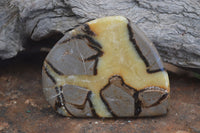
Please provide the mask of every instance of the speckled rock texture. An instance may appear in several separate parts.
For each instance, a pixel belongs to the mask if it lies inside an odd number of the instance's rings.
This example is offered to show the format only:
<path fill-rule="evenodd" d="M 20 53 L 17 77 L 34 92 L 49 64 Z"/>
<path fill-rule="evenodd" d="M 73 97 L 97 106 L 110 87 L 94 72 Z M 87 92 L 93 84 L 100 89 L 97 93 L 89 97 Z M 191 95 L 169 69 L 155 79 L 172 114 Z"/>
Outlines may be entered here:
<path fill-rule="evenodd" d="M 22 44 L 22 40 L 23 40 L 21 36 L 22 31 L 20 31 L 22 25 L 19 20 L 19 12 L 18 8 L 13 5 L 9 4 L 10 0 L 1 0 L 0 3 L 0 58 L 5 59 L 10 58 L 14 56 L 16 56 L 17 53 L 23 49 Z"/>
<path fill-rule="evenodd" d="M 88 20 L 105 16 L 122 15 L 128 18 L 133 22 L 136 23 L 155 44 L 160 54 L 164 61 L 183 67 L 194 68 L 200 68 L 200 28 L 200 0 L 184 0 L 180 1 L 176 0 L 166 0 L 162 1 L 156 0 L 152 1 L 144 0 L 108 0 L 104 1 L 94 0 L 48 0 L 44 1 L 40 0 L 13 0 L 8 4 L 4 4 L 10 1 L 3 0 L 0 5 L 1 13 L 0 20 L 1 34 L 0 49 L 0 57 L 3 59 L 9 58 L 15 56 L 17 52 L 22 50 L 22 41 L 27 37 L 35 41 L 38 41 L 49 37 L 50 35 L 60 33 L 65 34 L 67 31 Z M 24 38 L 20 38 L 18 33 L 22 33 L 27 36 Z M 14 5 L 11 9 L 8 9 L 8 5 Z M 9 32 L 11 27 L 14 32 Z M 18 15 L 13 16 L 12 12 Z M 21 30 L 18 29 L 22 26 Z M 6 35 L 5 31 L 8 32 Z"/>

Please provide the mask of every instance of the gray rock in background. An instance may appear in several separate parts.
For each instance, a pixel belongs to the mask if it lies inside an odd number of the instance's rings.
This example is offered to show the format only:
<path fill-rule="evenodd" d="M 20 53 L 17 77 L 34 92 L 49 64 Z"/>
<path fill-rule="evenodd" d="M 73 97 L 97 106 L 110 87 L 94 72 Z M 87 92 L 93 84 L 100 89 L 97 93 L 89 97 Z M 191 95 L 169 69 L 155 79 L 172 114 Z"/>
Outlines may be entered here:
<path fill-rule="evenodd" d="M 15 29 L 20 29 L 17 27 L 23 24 L 24 29 L 19 32 L 35 41 L 38 41 L 48 37 L 53 34 L 60 33 L 66 34 L 65 33 L 72 28 L 88 20 L 105 16 L 118 15 L 122 15 L 128 18 L 137 24 L 154 43 L 163 59 L 165 61 L 179 66 L 200 69 L 200 0 L 181 0 L 183 1 L 175 0 L 150 0 L 152 1 L 144 0 L 74 0 L 13 0 L 12 4 L 18 8 L 19 14 L 20 24 L 16 16 L 16 21 L 11 21 L 19 24 L 17 25 L 8 25 L 7 28 L 12 27 Z M 21 43 L 24 38 L 17 37 L 19 30 L 14 30 L 8 34 L 3 34 L 1 29 L 1 36 L 4 36 L 4 41 L 13 42 L 13 38 L 15 38 L 15 47 L 9 43 L 3 43 L 0 39 L 0 58 L 9 58 L 15 55 L 19 50 L 22 50 Z M 8 35 L 14 35 L 12 38 L 8 37 Z M 1 21 L 6 21 L 0 16 Z M 7 44 L 4 50 L 3 44 Z M 7 31 L 5 27 L 3 31 Z M 2 23 L 0 22 L 1 27 Z"/>
<path fill-rule="evenodd" d="M 10 0 L 1 0 L 0 3 L 0 58 L 5 59 L 10 58 L 17 55 L 17 53 L 23 49 L 22 46 L 21 29 L 22 24 L 19 21 L 19 15 L 18 10 L 15 6 L 10 3 Z"/>

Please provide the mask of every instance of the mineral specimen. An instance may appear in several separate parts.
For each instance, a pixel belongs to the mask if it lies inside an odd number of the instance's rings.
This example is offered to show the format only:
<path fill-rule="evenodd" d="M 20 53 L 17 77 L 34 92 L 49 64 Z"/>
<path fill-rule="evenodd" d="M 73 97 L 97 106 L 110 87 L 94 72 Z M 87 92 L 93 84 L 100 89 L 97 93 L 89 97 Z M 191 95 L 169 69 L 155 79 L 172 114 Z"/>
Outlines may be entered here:
<path fill-rule="evenodd" d="M 111 16 L 94 20 L 86 23 L 68 32 L 53 48 L 45 59 L 42 73 L 43 85 L 43 89 L 47 100 L 59 114 L 66 116 L 83 117 L 129 117 L 152 116 L 162 115 L 167 113 L 168 109 L 169 92 L 170 92 L 168 75 L 163 66 L 162 62 L 158 53 L 154 46 L 151 42 L 138 27 L 122 16 Z"/>

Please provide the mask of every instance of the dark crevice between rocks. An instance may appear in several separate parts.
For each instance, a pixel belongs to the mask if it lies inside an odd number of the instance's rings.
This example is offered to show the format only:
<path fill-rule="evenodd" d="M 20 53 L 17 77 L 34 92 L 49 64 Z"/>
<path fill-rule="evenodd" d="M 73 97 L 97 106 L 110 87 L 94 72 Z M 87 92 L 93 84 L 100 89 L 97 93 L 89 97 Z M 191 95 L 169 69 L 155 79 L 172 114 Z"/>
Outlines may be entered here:
<path fill-rule="evenodd" d="M 35 41 L 30 38 L 28 38 L 25 42 L 24 46 L 23 46 L 25 50 L 19 54 L 25 54 L 29 53 L 27 54 L 42 52 L 49 52 L 49 51 L 57 42 L 59 40 L 64 36 L 61 32 L 53 31 L 51 32 L 46 36 L 42 39 L 38 41 Z"/>
<path fill-rule="evenodd" d="M 39 41 L 36 41 L 32 40 L 29 38 L 25 41 L 24 42 L 24 49 L 23 51 L 18 53 L 17 56 L 14 57 L 9 59 L 3 60 L 0 59 L 0 67 L 4 67 L 11 64 L 14 65 L 20 62 L 26 62 L 26 64 L 32 64 L 34 61 L 34 64 L 40 64 L 41 67 L 45 58 L 48 53 L 56 43 L 59 40 L 63 37 L 63 34 L 59 32 L 56 32 L 54 31 L 46 37 L 46 38 Z"/>

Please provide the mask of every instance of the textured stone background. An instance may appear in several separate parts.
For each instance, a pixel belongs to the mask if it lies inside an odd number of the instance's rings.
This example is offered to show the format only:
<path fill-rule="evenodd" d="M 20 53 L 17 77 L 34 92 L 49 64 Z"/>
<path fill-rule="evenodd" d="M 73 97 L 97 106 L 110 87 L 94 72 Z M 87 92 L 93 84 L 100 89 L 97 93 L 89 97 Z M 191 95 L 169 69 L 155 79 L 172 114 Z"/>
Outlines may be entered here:
<path fill-rule="evenodd" d="M 29 39 L 37 42 L 46 38 L 49 38 L 60 33 L 64 34 L 69 30 L 78 25 L 88 20 L 100 17 L 112 15 L 121 15 L 125 16 L 138 25 L 155 44 L 160 53 L 164 61 L 180 66 L 200 69 L 200 0 L 162 0 L 164 1 L 156 0 L 104 0 L 106 1 L 98 0 L 44 0 L 0 0 L 0 58 L 7 59 L 15 56 L 18 52 L 23 50 L 23 46 L 30 45 L 26 40 Z"/>

